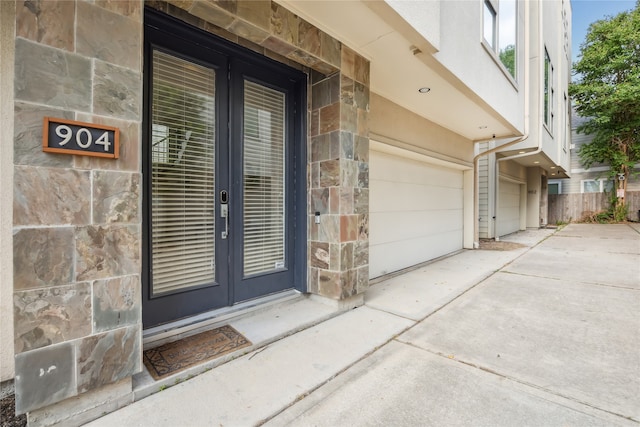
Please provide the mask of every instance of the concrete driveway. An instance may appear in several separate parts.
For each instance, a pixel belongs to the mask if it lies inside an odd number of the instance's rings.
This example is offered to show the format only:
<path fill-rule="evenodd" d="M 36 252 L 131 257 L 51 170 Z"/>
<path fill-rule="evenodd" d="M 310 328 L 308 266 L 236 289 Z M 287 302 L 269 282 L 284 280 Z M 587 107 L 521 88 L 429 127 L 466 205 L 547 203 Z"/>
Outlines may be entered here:
<path fill-rule="evenodd" d="M 208 371 L 131 404 L 91 423 L 93 427 L 130 426 L 316 426 L 640 426 L 640 225 L 591 225 L 571 224 L 559 231 L 537 230 L 516 233 L 503 239 L 515 243 L 509 251 L 487 250 L 464 251 L 375 284 L 366 294 L 365 305 L 324 321 Z M 307 314 L 316 300 L 310 299 L 291 307 L 288 320 Z"/>
<path fill-rule="evenodd" d="M 491 426 L 583 426 L 638 425 L 640 417 L 640 234 L 637 227 L 626 225 L 593 225 L 571 224 L 543 241 L 471 289 L 401 334 L 384 346 L 270 421 L 267 425 L 378 425 L 382 426 L 419 425 L 447 426 L 468 425 Z M 366 304 L 377 309 L 413 318 L 404 308 L 415 291 L 403 295 L 407 300 L 397 307 L 393 299 L 383 302 L 376 300 Z M 405 286 L 412 281 L 425 283 L 430 278 L 413 273 L 393 279 L 397 284 L 381 283 L 378 287 Z"/>

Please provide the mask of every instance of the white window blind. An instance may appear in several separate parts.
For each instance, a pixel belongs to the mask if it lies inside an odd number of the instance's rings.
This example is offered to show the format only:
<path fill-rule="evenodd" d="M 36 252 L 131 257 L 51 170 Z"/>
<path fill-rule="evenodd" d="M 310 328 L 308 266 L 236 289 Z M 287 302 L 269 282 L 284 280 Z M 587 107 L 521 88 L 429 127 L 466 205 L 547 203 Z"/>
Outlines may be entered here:
<path fill-rule="evenodd" d="M 258 274 L 281 268 L 285 266 L 285 150 L 285 97 L 283 93 L 246 80 L 244 86 L 243 166 L 244 188 L 243 202 L 244 212 L 244 276 Z"/>
<path fill-rule="evenodd" d="M 154 295 L 211 283 L 215 280 L 215 217 L 214 212 L 215 180 L 215 135 L 214 70 L 184 60 L 159 51 L 153 51 L 152 97 L 152 135 L 151 139 L 152 181 L 151 199 L 152 231 L 152 279 Z"/>

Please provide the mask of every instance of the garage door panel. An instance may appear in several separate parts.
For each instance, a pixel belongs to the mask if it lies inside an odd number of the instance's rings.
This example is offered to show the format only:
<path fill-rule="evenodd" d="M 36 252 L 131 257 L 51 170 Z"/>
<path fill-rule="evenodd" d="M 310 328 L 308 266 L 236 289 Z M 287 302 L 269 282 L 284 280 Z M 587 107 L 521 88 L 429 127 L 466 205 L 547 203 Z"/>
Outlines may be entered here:
<path fill-rule="evenodd" d="M 438 186 L 409 183 L 397 183 L 386 181 L 370 180 L 370 188 L 375 189 L 370 194 L 370 212 L 396 212 L 410 210 L 418 210 L 425 211 L 430 210 L 453 209 L 459 209 L 463 194 L 462 188 L 450 188 Z"/>
<path fill-rule="evenodd" d="M 462 249 L 463 241 L 463 171 L 451 168 L 447 168 L 375 151 L 370 151 L 370 267 L 370 277 L 375 277 L 412 266 Z"/>
<path fill-rule="evenodd" d="M 422 211 L 402 212 L 387 212 L 370 214 L 370 229 L 376 230 L 370 237 L 370 245 L 395 241 L 408 240 L 418 237 L 423 237 L 449 231 L 460 230 L 463 218 L 462 214 L 459 210 L 445 210 L 426 212 Z M 393 227 L 388 225 L 393 223 Z"/>
<path fill-rule="evenodd" d="M 515 183 L 501 179 L 499 183 L 499 191 L 498 212 L 496 224 L 497 230 L 497 235 L 501 236 L 515 232 L 520 229 L 520 200 L 521 184 Z"/>
<path fill-rule="evenodd" d="M 461 230 L 453 230 L 435 235 L 418 237 L 410 240 L 392 242 L 370 246 L 370 277 L 378 277 L 382 275 L 403 269 L 438 257 L 458 250 L 462 247 Z"/>
<path fill-rule="evenodd" d="M 454 188 L 458 188 L 462 186 L 463 178 L 459 170 L 449 169 L 434 165 L 425 168 L 425 163 L 395 156 L 376 152 L 371 152 L 375 155 L 370 157 L 370 171 L 376 168 L 375 178 L 382 181 L 389 181 L 399 183 L 422 183 L 426 182 L 437 183 L 442 186 Z"/>

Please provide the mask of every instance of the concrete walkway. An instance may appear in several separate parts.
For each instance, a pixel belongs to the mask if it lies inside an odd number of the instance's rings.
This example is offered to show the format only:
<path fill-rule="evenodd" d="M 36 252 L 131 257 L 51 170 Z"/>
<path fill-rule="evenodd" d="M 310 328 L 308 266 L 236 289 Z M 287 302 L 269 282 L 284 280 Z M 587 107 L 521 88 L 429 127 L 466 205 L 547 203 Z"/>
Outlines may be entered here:
<path fill-rule="evenodd" d="M 511 251 L 466 251 L 374 285 L 367 294 L 365 306 L 347 312 L 137 402 L 89 424 L 93 426 L 231 426 L 265 425 L 361 426 L 449 426 L 468 425 L 491 426 L 581 426 L 640 425 L 640 227 L 625 225 L 593 225 L 571 224 L 560 231 L 540 230 L 517 233 L 505 239 L 526 245 Z"/>

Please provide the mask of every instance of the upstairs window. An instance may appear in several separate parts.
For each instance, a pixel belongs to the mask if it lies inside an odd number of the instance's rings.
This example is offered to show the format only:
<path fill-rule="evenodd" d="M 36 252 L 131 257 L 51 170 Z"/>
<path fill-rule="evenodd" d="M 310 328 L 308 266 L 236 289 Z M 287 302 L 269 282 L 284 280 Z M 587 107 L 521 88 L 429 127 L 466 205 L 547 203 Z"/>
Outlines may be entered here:
<path fill-rule="evenodd" d="M 554 84 L 553 86 L 554 77 L 553 73 L 554 69 L 547 49 L 545 47 L 544 72 L 544 100 L 543 104 L 544 112 L 544 123 L 552 134 L 554 113 L 553 109 L 554 101 Z"/>
<path fill-rule="evenodd" d="M 516 0 L 485 0 L 483 11 L 483 33 L 484 41 L 488 48 L 496 54 L 502 64 L 513 78 L 516 79 L 517 49 L 517 5 Z"/>

